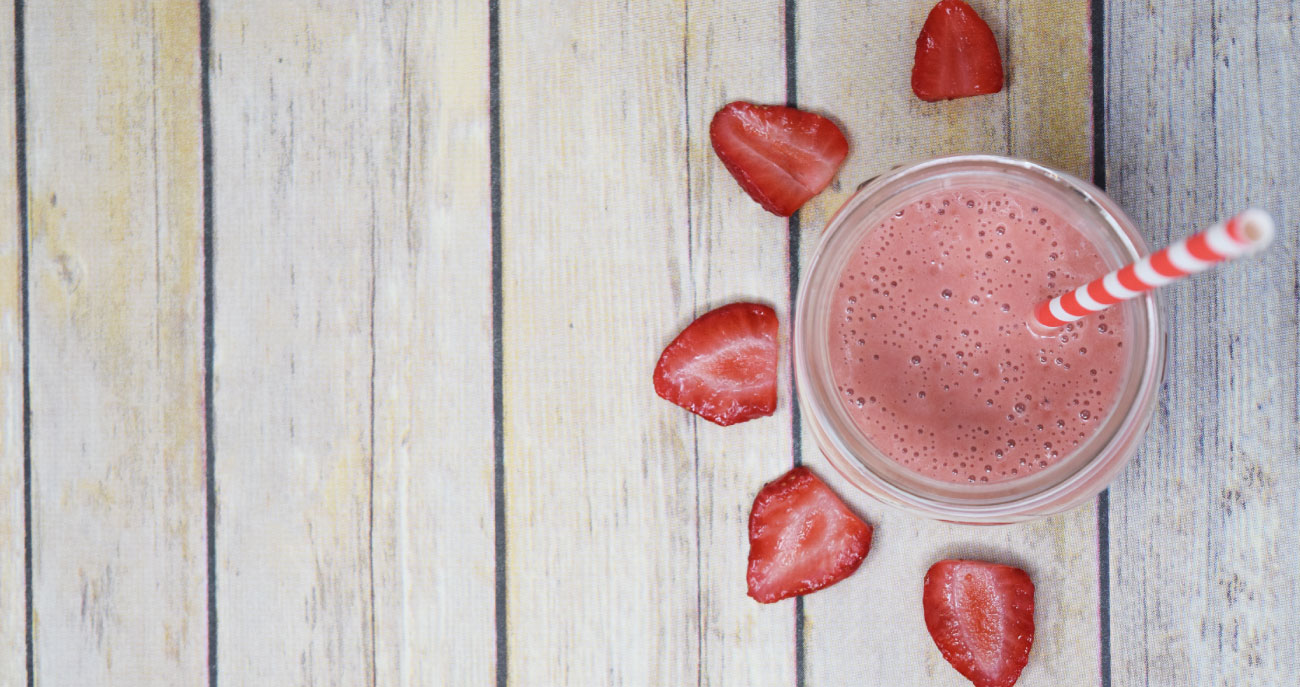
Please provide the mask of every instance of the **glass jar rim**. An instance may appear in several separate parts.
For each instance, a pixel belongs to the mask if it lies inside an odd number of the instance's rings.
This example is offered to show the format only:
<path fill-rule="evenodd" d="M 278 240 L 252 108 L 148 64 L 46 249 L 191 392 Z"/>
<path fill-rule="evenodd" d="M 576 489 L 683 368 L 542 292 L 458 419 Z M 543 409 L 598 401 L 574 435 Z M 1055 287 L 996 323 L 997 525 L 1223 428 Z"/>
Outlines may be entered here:
<path fill-rule="evenodd" d="M 1100 189 L 1075 177 L 1026 160 L 994 155 L 957 155 L 897 167 L 862 184 L 829 220 L 798 292 L 793 330 L 794 368 L 800 406 L 813 437 L 834 468 L 858 488 L 914 514 L 943 520 L 974 523 L 1014 522 L 1066 510 L 1101 491 L 1131 457 L 1152 416 L 1165 365 L 1164 307 L 1160 298 L 1150 293 L 1125 304 L 1131 319 L 1138 318 L 1139 329 L 1129 359 L 1128 384 L 1123 399 L 1097 433 L 1065 459 L 1035 475 L 982 486 L 942 485 L 936 480 L 920 477 L 888 458 L 855 427 L 832 390 L 824 328 L 827 297 L 842 269 L 827 252 L 860 241 L 873 224 L 867 217 L 899 205 L 898 196 L 948 175 L 985 176 L 990 180 L 1036 184 L 1035 190 L 1066 202 L 1087 221 L 1088 230 L 1107 240 L 1113 269 L 1148 252 L 1132 220 Z"/>

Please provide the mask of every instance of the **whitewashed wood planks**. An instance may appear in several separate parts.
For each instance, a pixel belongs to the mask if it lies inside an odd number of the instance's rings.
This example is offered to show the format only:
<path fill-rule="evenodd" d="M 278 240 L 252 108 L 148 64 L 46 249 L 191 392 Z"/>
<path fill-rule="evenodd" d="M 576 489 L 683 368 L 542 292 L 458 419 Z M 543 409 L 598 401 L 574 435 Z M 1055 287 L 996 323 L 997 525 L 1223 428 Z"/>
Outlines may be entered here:
<path fill-rule="evenodd" d="M 18 142 L 16 136 L 16 97 L 0 98 L 0 687 L 16 687 L 26 684 L 26 599 L 24 503 L 24 416 L 21 257 L 21 228 L 19 198 Z M 0 84 L 16 84 L 14 7 L 11 2 L 0 3 Z"/>
<path fill-rule="evenodd" d="M 1043 12 L 1028 2 L 973 2 L 1000 40 L 1008 75 L 1007 88 L 999 94 L 942 103 L 922 103 L 910 91 L 910 75 L 916 36 L 930 8 L 930 3 L 857 5 L 801 0 L 797 5 L 797 95 L 800 106 L 831 114 L 844 125 L 853 150 L 834 185 L 802 210 L 801 263 L 807 265 L 830 215 L 858 184 L 896 164 L 960 152 L 994 152 L 1030 158 L 1088 177 L 1091 147 L 1088 3 L 1076 0 Z M 969 685 L 942 659 L 925 629 L 920 605 L 923 574 L 934 561 L 949 557 L 971 557 L 1015 564 L 1030 572 L 1037 586 L 1037 632 L 1033 654 L 1020 685 L 1099 683 L 1098 576 L 1096 510 L 1091 504 L 1045 521 L 1023 525 L 979 528 L 924 521 L 899 513 L 853 492 L 819 453 L 810 433 L 803 433 L 803 460 L 838 489 L 876 528 L 872 551 L 858 573 L 836 586 L 806 597 L 806 685 L 882 684 Z"/>
<path fill-rule="evenodd" d="M 25 11 L 26 83 L 30 244 L 29 282 L 34 621 L 36 682 L 55 685 L 201 684 L 206 678 L 204 429 L 203 424 L 203 279 L 198 10 L 194 3 L 142 2 L 28 4 Z"/>
<path fill-rule="evenodd" d="M 502 2 L 501 11 L 505 486 L 507 535 L 509 664 L 510 682 L 564 684 L 687 684 L 697 682 L 701 643 L 696 469 L 689 423 L 680 410 L 656 398 L 649 377 L 661 348 L 694 310 L 695 275 L 691 273 L 684 92 L 685 14 L 677 3 L 559 3 Z"/>
<path fill-rule="evenodd" d="M 216 0 L 213 4 L 213 136 L 215 152 L 219 679 L 227 684 L 438 684 L 490 682 L 495 671 L 487 7 L 481 3 L 399 3 L 365 10 Z M 795 684 L 794 602 L 761 607 L 744 596 L 745 519 L 755 490 L 788 467 L 791 450 L 788 380 L 775 417 L 722 430 L 654 398 L 648 375 L 661 346 L 696 314 L 741 297 L 774 304 L 789 337 L 787 227 L 746 198 L 708 148 L 707 121 L 726 100 L 785 101 L 782 4 L 564 4 L 502 3 L 508 666 L 513 684 Z M 52 684 L 204 683 L 207 674 L 202 401 L 202 218 L 197 5 L 141 1 L 56 8 L 26 2 L 37 682 Z M 1169 396 L 1146 450 L 1111 493 L 1114 684 L 1286 683 L 1297 672 L 1297 551 L 1296 254 L 1293 186 L 1300 107 L 1294 3 L 1265 2 L 1259 8 L 1108 5 L 1110 189 L 1159 242 L 1250 202 L 1279 213 L 1283 242 L 1262 258 L 1173 291 Z M 1009 55 L 1009 93 L 934 106 L 912 100 L 907 85 L 913 41 L 930 3 L 898 8 L 800 0 L 797 9 L 797 100 L 844 123 L 855 150 L 836 186 L 803 211 L 799 258 L 808 260 L 829 214 L 857 183 L 899 161 L 961 150 L 1008 151 L 1087 175 L 1091 152 L 1086 2 L 1048 8 L 1021 0 L 976 2 Z M 919 576 L 930 561 L 952 553 L 1021 562 L 1039 581 L 1040 639 L 1022 685 L 1098 683 L 1096 512 L 1091 507 L 1038 525 L 977 530 L 917 522 L 861 498 L 852 501 L 877 526 L 875 548 L 858 576 L 805 600 L 806 684 L 961 684 L 919 626 Z M 0 686 L 24 684 L 20 225 L 0 222 Z M 18 213 L 14 97 L 0 98 L 0 218 Z M 13 83 L 14 19 L 0 6 L 0 83 Z M 844 493 L 851 494 L 802 435 L 803 458 Z"/>
<path fill-rule="evenodd" d="M 1300 32 L 1296 2 L 1176 4 L 1121 3 L 1108 5 L 1106 146 L 1109 189 L 1156 244 L 1164 244 L 1250 205 L 1274 212 L 1281 230 L 1274 246 L 1257 258 L 1166 289 L 1170 325 L 1168 385 L 1144 449 L 1111 489 L 1112 634 L 1115 684 L 1293 684 L 1300 669 L 1300 574 L 1297 570 L 1300 479 L 1300 419 L 1297 415 L 1297 301 L 1298 203 L 1295 190 L 1300 144 Z"/>
<path fill-rule="evenodd" d="M 748 507 L 759 485 L 790 468 L 790 401 L 784 392 L 776 416 L 724 430 L 655 398 L 649 376 L 661 348 L 695 316 L 729 301 L 758 300 L 776 306 L 788 334 L 786 222 L 765 213 L 744 195 L 713 155 L 707 129 L 713 113 L 730 99 L 784 102 L 783 17 L 776 5 L 756 12 L 742 3 L 619 6 L 503 7 L 504 317 L 510 676 L 519 685 L 535 680 L 569 684 L 791 684 L 794 679 L 794 616 L 789 606 L 760 607 L 745 596 L 744 576 Z"/>
<path fill-rule="evenodd" d="M 217 537 L 218 679 L 233 684 L 430 684 L 492 675 L 491 365 L 485 41 L 485 11 L 472 5 L 378 9 L 315 8 L 251 2 L 218 4 L 213 14 L 213 127 L 216 195 L 216 472 L 220 506 Z"/>
<path fill-rule="evenodd" d="M 407 4 L 373 18 L 379 26 L 365 40 L 376 59 L 366 65 L 372 101 L 355 114 L 375 118 L 373 202 L 382 221 L 375 225 L 374 537 L 376 685 L 491 685 L 495 673 L 493 480 L 492 323 L 487 3 L 467 1 Z"/>
<path fill-rule="evenodd" d="M 368 16 L 275 3 L 218 3 L 212 13 L 212 100 L 215 261 L 215 475 L 218 500 L 216 539 L 218 678 L 224 684 L 370 685 L 374 680 L 371 545 L 371 404 L 374 235 L 382 221 L 375 195 L 376 176 L 386 171 L 372 146 L 379 133 L 371 100 L 384 97 L 368 77 Z"/>

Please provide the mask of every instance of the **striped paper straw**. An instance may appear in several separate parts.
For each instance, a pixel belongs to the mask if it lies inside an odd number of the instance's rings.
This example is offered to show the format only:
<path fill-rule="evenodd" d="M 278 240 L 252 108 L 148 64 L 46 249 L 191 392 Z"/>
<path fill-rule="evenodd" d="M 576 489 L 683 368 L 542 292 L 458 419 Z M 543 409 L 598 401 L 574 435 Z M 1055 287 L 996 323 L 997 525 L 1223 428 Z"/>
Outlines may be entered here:
<path fill-rule="evenodd" d="M 1271 241 L 1275 228 L 1273 219 L 1265 211 L 1250 209 L 1210 228 L 1154 253 L 1065 294 L 1042 303 L 1035 309 L 1033 319 L 1036 324 L 1049 328 L 1056 328 L 1189 275 L 1203 271 L 1219 263 L 1259 251 Z"/>

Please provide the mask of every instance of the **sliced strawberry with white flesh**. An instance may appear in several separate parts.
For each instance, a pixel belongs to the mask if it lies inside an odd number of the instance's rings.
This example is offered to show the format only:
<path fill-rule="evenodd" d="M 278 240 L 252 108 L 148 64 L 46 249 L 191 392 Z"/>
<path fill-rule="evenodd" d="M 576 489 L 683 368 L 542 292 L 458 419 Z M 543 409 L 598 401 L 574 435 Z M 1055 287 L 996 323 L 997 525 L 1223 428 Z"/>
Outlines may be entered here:
<path fill-rule="evenodd" d="M 751 303 L 737 303 L 720 307 L 701 316 L 685 328 L 663 351 L 654 372 L 654 387 L 659 396 L 717 424 L 725 426 L 772 414 L 777 403 L 778 321 L 774 310 L 769 306 Z"/>
<path fill-rule="evenodd" d="M 923 597 L 924 619 L 932 638 L 946 660 L 977 687 L 1009 687 L 1015 683 L 1027 662 L 1034 638 L 1034 584 L 1023 570 L 1009 566 L 970 560 L 943 560 L 933 565 L 925 575 Z"/>
<path fill-rule="evenodd" d="M 768 211 L 780 216 L 790 216 L 806 202 L 826 188 L 840 167 L 848 152 L 848 142 L 838 127 L 828 119 L 817 114 L 783 106 L 762 106 L 744 102 L 731 102 L 714 115 L 710 128 L 711 141 L 717 155 L 746 192 Z"/>
<path fill-rule="evenodd" d="M 748 595 L 761 603 L 770 603 L 825 588 L 847 577 L 860 566 L 870 547 L 873 528 L 855 515 L 828 486 L 806 467 L 797 467 L 763 487 L 754 501 L 749 522 Z"/>
<path fill-rule="evenodd" d="M 912 79 L 912 89 L 917 97 L 926 101 L 936 101 L 999 92 L 1003 86 L 1003 65 L 996 39 L 988 25 L 969 5 L 961 0 L 941 0 L 930 12 L 917 39 Z"/>

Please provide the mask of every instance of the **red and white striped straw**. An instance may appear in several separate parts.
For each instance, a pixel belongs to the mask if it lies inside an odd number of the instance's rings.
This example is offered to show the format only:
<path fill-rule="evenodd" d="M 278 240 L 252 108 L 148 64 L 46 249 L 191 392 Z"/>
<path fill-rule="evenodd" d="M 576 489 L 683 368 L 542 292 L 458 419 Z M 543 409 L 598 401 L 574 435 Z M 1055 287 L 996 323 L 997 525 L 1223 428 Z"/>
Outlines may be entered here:
<path fill-rule="evenodd" d="M 1056 328 L 1189 275 L 1203 271 L 1219 263 L 1252 253 L 1268 245 L 1275 231 L 1274 221 L 1265 211 L 1250 209 L 1210 228 L 1163 249 L 1067 293 L 1040 304 L 1034 311 L 1033 321 L 1042 327 Z"/>

